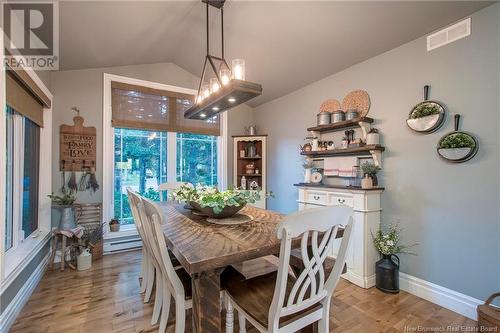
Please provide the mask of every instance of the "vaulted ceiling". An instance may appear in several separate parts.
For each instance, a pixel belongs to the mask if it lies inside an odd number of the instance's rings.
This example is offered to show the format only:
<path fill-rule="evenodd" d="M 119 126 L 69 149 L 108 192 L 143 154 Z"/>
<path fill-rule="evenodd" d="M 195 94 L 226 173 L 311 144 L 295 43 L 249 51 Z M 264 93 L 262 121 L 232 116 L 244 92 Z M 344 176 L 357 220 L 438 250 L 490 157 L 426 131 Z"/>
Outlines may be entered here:
<path fill-rule="evenodd" d="M 255 106 L 293 91 L 303 86 L 417 38 L 466 16 L 490 4 L 485 1 L 408 1 L 368 2 L 310 1 L 229 1 L 225 5 L 225 29 L 226 59 L 241 58 L 246 59 L 247 79 L 263 84 L 264 94 L 248 104 Z M 201 1 L 65 1 L 60 3 L 60 56 L 62 70 L 167 62 L 172 62 L 197 75 L 201 72 L 205 50 L 205 8 Z M 218 54 L 220 49 L 219 12 L 211 10 L 212 53 Z"/>

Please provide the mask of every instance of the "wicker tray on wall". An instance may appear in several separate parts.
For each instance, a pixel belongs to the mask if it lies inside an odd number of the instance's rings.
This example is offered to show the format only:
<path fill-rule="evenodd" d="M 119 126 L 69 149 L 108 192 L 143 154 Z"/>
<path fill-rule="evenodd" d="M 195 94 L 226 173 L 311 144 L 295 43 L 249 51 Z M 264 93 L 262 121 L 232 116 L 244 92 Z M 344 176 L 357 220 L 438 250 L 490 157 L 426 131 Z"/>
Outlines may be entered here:
<path fill-rule="evenodd" d="M 75 204 L 76 219 L 78 224 L 84 227 L 84 235 L 82 238 L 85 243 L 84 245 L 90 247 L 93 261 L 100 259 L 103 255 L 103 234 L 102 211 L 102 203 L 92 203 L 90 204 Z"/>

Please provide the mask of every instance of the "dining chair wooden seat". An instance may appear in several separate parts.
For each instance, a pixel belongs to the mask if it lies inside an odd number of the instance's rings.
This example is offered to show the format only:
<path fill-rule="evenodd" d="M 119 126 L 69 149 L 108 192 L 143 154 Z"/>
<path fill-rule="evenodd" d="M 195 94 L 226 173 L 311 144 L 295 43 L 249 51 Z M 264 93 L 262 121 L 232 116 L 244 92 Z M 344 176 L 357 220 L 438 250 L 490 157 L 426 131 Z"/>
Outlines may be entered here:
<path fill-rule="evenodd" d="M 268 324 L 268 316 L 274 293 L 278 271 L 248 279 L 237 271 L 237 270 L 230 266 L 222 273 L 222 284 L 227 293 L 229 293 L 233 302 L 240 308 L 244 309 L 245 313 L 262 326 L 267 328 Z M 294 320 L 300 319 L 300 317 L 318 309 L 322 304 L 315 304 L 313 307 L 303 310 L 296 314 L 280 318 L 280 325 L 282 326 L 287 324 Z M 296 279 L 289 274 L 287 282 L 287 293 L 289 293 Z"/>
<path fill-rule="evenodd" d="M 329 329 L 329 317 L 330 301 L 344 267 L 347 250 L 351 237 L 353 209 L 346 206 L 332 206 L 301 211 L 287 216 L 278 227 L 277 235 L 281 242 L 279 258 L 279 267 L 277 272 L 250 279 L 244 279 L 230 268 L 223 276 L 222 286 L 226 291 L 226 332 L 232 333 L 233 327 L 233 307 L 238 311 L 240 333 L 245 333 L 246 319 L 260 332 L 284 333 L 295 332 L 317 322 L 319 333 L 327 333 Z M 335 239 L 340 226 L 345 227 L 337 257 L 331 272 L 327 272 L 325 262 Z M 300 239 L 300 259 L 303 264 L 303 269 L 293 278 L 289 273 L 289 266 L 291 262 L 292 243 Z"/>

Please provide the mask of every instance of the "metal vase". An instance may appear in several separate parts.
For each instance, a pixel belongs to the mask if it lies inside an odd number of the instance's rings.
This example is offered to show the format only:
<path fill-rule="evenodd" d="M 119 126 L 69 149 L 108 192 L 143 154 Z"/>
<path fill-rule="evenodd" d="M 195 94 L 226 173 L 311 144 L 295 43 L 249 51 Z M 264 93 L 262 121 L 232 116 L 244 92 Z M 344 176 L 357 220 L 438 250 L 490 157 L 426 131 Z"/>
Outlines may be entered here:
<path fill-rule="evenodd" d="M 376 288 L 384 292 L 389 293 L 399 293 L 399 257 L 394 254 L 387 255 L 383 255 L 382 259 L 376 262 Z M 397 258 L 397 261 L 393 260 Z"/>
<path fill-rule="evenodd" d="M 59 230 L 68 230 L 72 229 L 76 227 L 76 222 L 74 208 L 73 206 L 62 206 L 61 209 L 61 216 L 59 224 Z"/>

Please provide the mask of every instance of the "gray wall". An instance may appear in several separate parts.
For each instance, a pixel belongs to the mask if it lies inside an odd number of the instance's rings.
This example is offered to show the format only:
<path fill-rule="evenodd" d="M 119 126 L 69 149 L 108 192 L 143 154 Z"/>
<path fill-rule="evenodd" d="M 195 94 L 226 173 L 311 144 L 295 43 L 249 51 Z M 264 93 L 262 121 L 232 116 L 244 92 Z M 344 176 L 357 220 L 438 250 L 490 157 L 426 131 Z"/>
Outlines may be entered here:
<path fill-rule="evenodd" d="M 269 134 L 269 189 L 275 192 L 276 198 L 269 201 L 270 208 L 286 213 L 296 210 L 297 191 L 292 185 L 302 178 L 298 146 L 303 143 L 307 127 L 313 125 L 321 102 L 328 98 L 342 99 L 350 90 L 363 89 L 369 92 L 372 104 L 369 116 L 376 119 L 374 126 L 381 130 L 386 151 L 383 155 L 383 171 L 380 178 L 386 189 L 382 197 L 383 223 L 400 222 L 404 229 L 403 242 L 421 244 L 413 249 L 419 256 L 402 255 L 402 271 L 417 277 L 480 299 L 485 299 L 489 294 L 500 290 L 500 135 L 500 63 L 500 4 L 496 4 L 472 15 L 472 36 L 427 53 L 426 39 L 423 37 L 314 83 L 292 93 L 257 107 L 254 116 L 260 130 Z M 479 154 L 472 160 L 463 164 L 449 164 L 439 159 L 434 149 L 440 137 L 453 129 L 452 118 L 456 112 L 462 115 L 462 128 L 476 135 L 480 143 Z M 436 133 L 428 135 L 417 135 L 407 128 L 405 121 L 411 107 L 422 99 L 422 89 L 425 84 L 431 84 L 431 97 L 443 101 L 447 106 L 449 111 L 445 125 Z"/>

